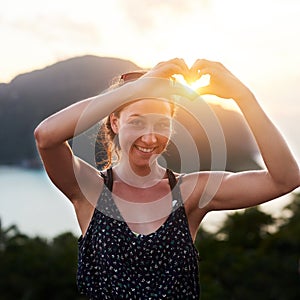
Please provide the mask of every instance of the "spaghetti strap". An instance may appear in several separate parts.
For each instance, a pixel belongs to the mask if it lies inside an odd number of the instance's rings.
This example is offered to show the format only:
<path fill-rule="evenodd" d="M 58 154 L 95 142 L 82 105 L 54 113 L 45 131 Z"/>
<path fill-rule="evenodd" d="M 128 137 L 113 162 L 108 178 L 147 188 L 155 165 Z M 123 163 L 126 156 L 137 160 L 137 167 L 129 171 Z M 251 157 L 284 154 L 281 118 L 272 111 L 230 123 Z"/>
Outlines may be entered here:
<path fill-rule="evenodd" d="M 113 182 L 113 176 L 112 169 L 111 166 L 108 170 L 107 168 L 107 174 L 105 174 L 102 172 L 100 172 L 101 177 L 104 179 L 104 183 L 111 192 L 112 192 Z"/>
<path fill-rule="evenodd" d="M 112 192 L 113 184 L 113 172 L 111 166 L 108 170 L 107 168 L 107 174 L 105 174 L 102 172 L 100 172 L 101 176 L 104 178 L 104 182 L 108 189 Z M 177 188 L 176 187 L 177 183 L 179 183 L 176 178 L 172 170 L 168 169 L 166 169 L 168 179 L 170 187 L 172 191 Z M 179 177 L 178 181 L 180 181 L 181 177 Z"/>
<path fill-rule="evenodd" d="M 172 191 L 175 187 L 177 183 L 177 182 L 176 178 L 174 174 L 170 169 L 166 169 L 167 175 L 169 182 L 169 184 Z"/>
<path fill-rule="evenodd" d="M 178 179 L 176 179 L 176 177 L 172 170 L 168 169 L 166 169 L 167 175 L 169 180 L 169 184 L 171 189 L 173 201 L 176 200 L 178 201 L 178 205 L 183 205 L 183 201 L 181 195 L 181 193 L 179 187 L 181 183 L 183 174 L 180 175 Z M 178 207 L 176 206 L 172 207 L 175 209 Z"/>

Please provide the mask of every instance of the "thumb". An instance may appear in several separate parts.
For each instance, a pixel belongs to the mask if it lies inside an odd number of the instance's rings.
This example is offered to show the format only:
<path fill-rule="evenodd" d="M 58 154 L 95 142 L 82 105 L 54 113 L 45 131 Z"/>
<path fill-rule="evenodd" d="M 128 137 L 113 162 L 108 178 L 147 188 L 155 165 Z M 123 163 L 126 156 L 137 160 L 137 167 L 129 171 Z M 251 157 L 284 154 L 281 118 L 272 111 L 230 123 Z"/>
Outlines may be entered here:
<path fill-rule="evenodd" d="M 199 96 L 198 92 L 183 84 L 177 81 L 173 81 L 173 85 L 172 83 L 170 89 L 171 94 L 185 97 L 192 101 L 199 97 Z"/>
<path fill-rule="evenodd" d="M 207 86 L 204 86 L 197 89 L 197 93 L 200 95 L 214 94 L 213 93 L 211 88 L 208 84 Z"/>

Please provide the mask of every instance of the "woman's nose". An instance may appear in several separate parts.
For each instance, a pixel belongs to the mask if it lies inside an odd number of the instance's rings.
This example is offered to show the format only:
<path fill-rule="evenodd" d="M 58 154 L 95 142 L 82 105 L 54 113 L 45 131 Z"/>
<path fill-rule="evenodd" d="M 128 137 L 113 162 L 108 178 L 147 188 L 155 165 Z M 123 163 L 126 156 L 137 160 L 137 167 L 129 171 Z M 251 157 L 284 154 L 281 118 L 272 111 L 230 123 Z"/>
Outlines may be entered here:
<path fill-rule="evenodd" d="M 150 132 L 143 134 L 141 137 L 141 139 L 144 143 L 149 144 L 153 144 L 157 142 L 157 138 L 155 133 L 151 132 Z"/>

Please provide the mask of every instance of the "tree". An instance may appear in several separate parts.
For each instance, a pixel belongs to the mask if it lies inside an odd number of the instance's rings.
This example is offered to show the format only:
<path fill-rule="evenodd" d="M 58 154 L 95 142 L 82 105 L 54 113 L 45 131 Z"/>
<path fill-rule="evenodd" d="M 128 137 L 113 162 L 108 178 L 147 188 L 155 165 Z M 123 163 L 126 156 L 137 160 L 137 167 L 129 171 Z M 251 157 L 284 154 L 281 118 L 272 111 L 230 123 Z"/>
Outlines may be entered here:
<path fill-rule="evenodd" d="M 1 227 L 0 275 L 0 290 L 1 300 L 29 299 L 32 300 L 48 299 L 55 300 L 77 300 L 86 298 L 80 296 L 77 290 L 76 285 L 77 247 L 77 238 L 71 233 L 65 233 L 60 235 L 49 241 L 40 237 L 29 237 L 20 233 L 16 226 L 11 226 L 7 228 Z"/>
<path fill-rule="evenodd" d="M 298 299 L 300 294 L 300 280 L 299 267 L 300 245 L 300 194 L 294 194 L 294 200 L 285 209 L 290 213 L 290 217 L 276 219 L 260 211 L 258 207 L 236 212 L 228 216 L 220 230 L 215 234 L 206 232 L 202 229 L 197 233 L 196 245 L 202 258 L 200 265 L 200 274 L 202 290 L 202 299 L 206 300 L 215 299 L 238 299 L 291 300 Z M 274 233 L 269 231 L 270 227 L 277 229 Z"/>

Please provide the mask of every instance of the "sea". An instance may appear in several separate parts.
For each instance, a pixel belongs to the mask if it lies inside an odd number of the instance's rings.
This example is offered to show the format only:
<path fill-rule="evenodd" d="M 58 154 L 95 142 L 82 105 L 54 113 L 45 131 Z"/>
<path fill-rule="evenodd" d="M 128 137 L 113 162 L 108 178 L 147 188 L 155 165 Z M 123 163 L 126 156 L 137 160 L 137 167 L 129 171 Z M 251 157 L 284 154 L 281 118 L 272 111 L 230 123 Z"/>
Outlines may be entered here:
<path fill-rule="evenodd" d="M 65 232 L 70 232 L 79 237 L 81 233 L 72 204 L 52 183 L 43 169 L 29 169 L 18 167 L 4 166 L 0 166 L 0 217 L 2 229 L 8 229 L 11 225 L 16 225 L 21 233 L 25 234 L 32 237 L 38 236 L 50 239 Z M 201 225 L 207 230 L 211 232 L 216 232 L 220 227 L 226 218 L 233 211 L 221 211 L 217 212 L 211 212 L 206 216 Z M 290 194 L 261 205 L 262 210 L 275 216 L 280 216 L 284 212 L 283 208 L 291 201 L 291 194 Z"/>
<path fill-rule="evenodd" d="M 1 225 L 4 229 L 16 224 L 20 232 L 32 236 L 39 236 L 47 238 L 52 238 L 62 233 L 70 231 L 76 235 L 80 236 L 80 230 L 78 225 L 73 207 L 69 200 L 54 186 L 43 169 L 26 169 L 18 167 L 0 166 L 0 213 Z"/>

